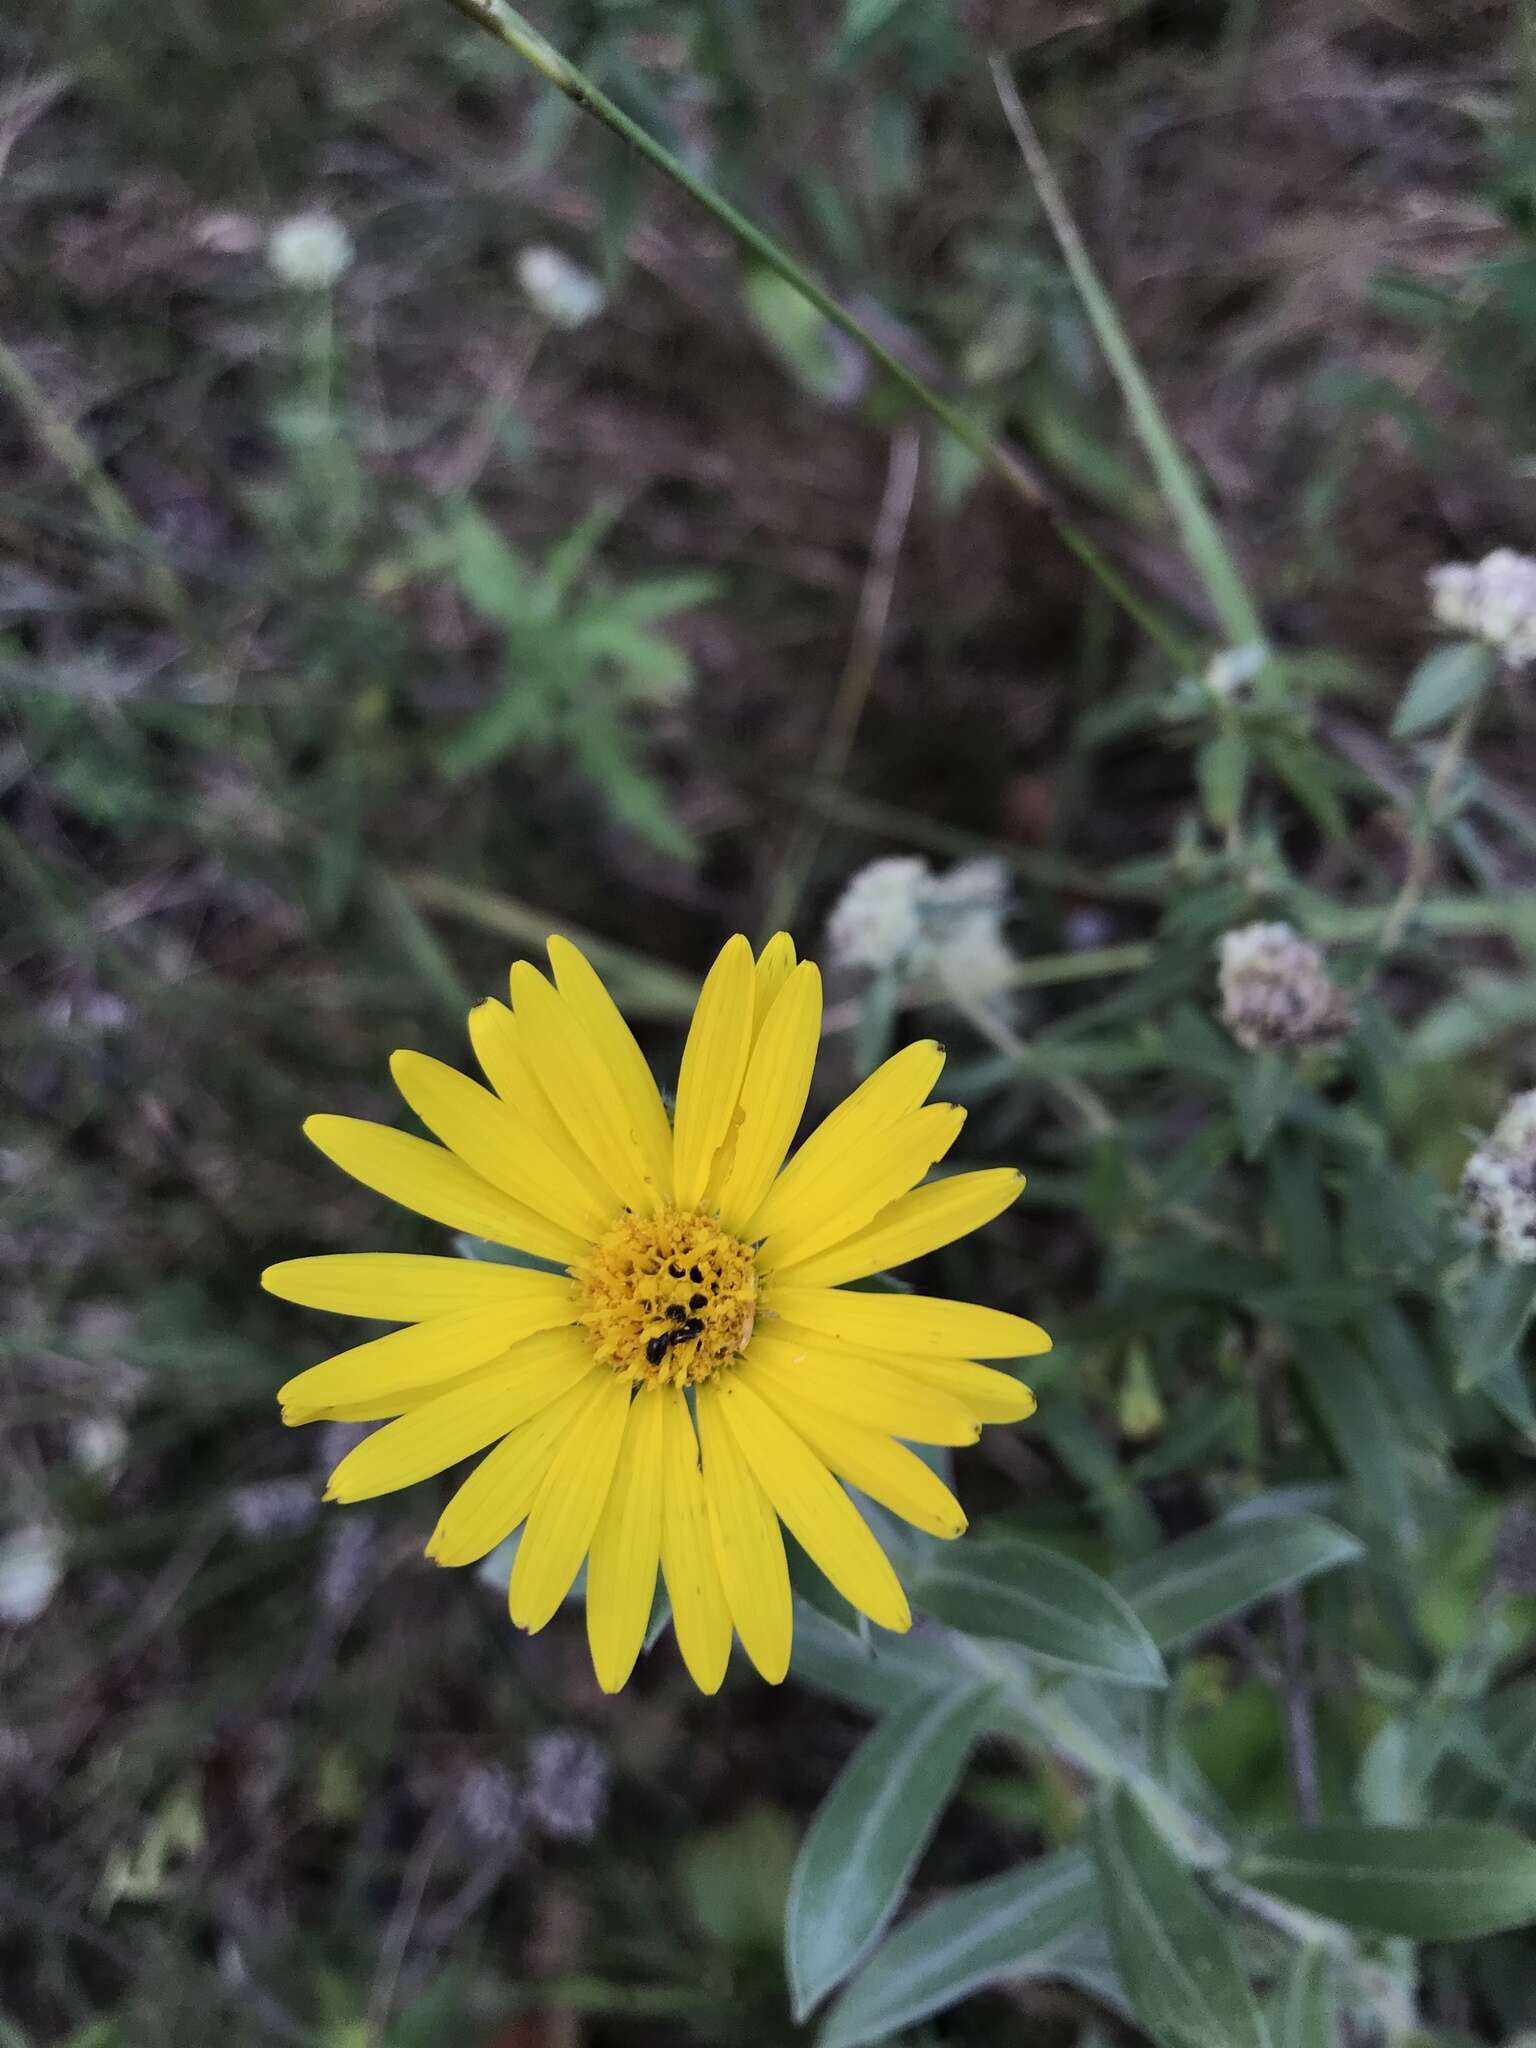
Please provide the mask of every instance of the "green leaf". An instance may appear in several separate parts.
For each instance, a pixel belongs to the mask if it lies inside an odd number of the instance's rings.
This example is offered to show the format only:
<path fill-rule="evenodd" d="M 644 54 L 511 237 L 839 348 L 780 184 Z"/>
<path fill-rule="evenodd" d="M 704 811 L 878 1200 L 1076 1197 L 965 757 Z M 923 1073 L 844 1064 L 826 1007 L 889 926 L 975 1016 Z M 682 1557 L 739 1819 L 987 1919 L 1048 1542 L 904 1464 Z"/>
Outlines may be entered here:
<path fill-rule="evenodd" d="M 1096 1816 L 1094 1833 L 1104 1911 L 1119 1972 L 1137 2017 L 1162 2048 L 1266 2048 L 1267 2035 L 1225 1922 L 1144 1813 L 1134 1794 L 1122 1783 L 1106 1796 Z"/>
<path fill-rule="evenodd" d="M 1168 1679 L 1156 1646 L 1124 1596 L 1086 1567 L 1052 1549 L 1012 1536 L 939 1550 L 919 1571 L 911 1588 L 915 1602 L 942 1621 L 971 1635 L 1005 1640 L 1019 1646 L 1045 1664 L 1094 1676 L 1107 1682 L 1145 1688 L 1165 1685 Z"/>
<path fill-rule="evenodd" d="M 1172 1543 L 1119 1572 L 1116 1583 L 1163 1650 L 1204 1633 L 1255 1604 L 1360 1556 L 1363 1548 L 1355 1538 L 1318 1517 L 1265 1515 L 1223 1522 Z"/>
<path fill-rule="evenodd" d="M 1347 1823 L 1280 1827 L 1264 1831 L 1238 1860 L 1244 1881 L 1314 1913 L 1372 1933 L 1418 1940 L 1472 1939 L 1524 1925 L 1536 1918 L 1536 1847 L 1508 1828 L 1490 1823 L 1442 1821 L 1412 1826 L 1376 1826 Z"/>
<path fill-rule="evenodd" d="M 1404 1472 L 1403 1419 L 1390 1405 L 1361 1353 L 1327 1331 L 1311 1330 L 1293 1349 L 1292 1362 L 1342 1466 L 1356 1478 L 1366 1510 L 1384 1521 L 1404 1548 L 1413 1548 L 1415 1538 L 1413 1510 Z"/>
<path fill-rule="evenodd" d="M 1270 1999 L 1268 2021 L 1274 2048 L 1336 2048 L 1338 2037 L 1338 2013 L 1330 1959 L 1326 1951 L 1316 1945 L 1298 1948 Z"/>
<path fill-rule="evenodd" d="M 989 1881 L 964 1886 L 916 1913 L 886 1939 L 831 2007 L 817 2038 L 817 2048 L 865 2048 L 954 2005 L 990 1982 L 1052 1975 L 1065 1947 L 1097 1917 L 1097 1885 L 1091 1863 L 1074 1851 L 1042 1859 Z"/>
<path fill-rule="evenodd" d="M 1242 735 L 1236 731 L 1224 731 L 1204 744 L 1196 756 L 1196 774 L 1207 819 L 1217 830 L 1224 830 L 1235 821 L 1241 808 L 1250 762 L 1250 751 Z"/>
<path fill-rule="evenodd" d="M 1513 1356 L 1524 1335 L 1536 1305 L 1536 1264 L 1509 1264 L 1488 1255 L 1483 1258 L 1462 1299 L 1453 1323 L 1457 1357 L 1455 1373 L 1456 1388 L 1463 1391 L 1478 1386 Z"/>
<path fill-rule="evenodd" d="M 849 362 L 837 345 L 836 332 L 826 318 L 790 283 L 766 267 L 754 266 L 743 272 L 742 296 L 755 326 L 779 360 L 805 389 L 821 399 L 838 399 L 848 394 Z"/>
<path fill-rule="evenodd" d="M 1294 1091 L 1294 1074 L 1284 1059 L 1276 1052 L 1264 1051 L 1252 1055 L 1237 1077 L 1233 1097 L 1245 1157 L 1251 1161 L 1259 1158 L 1289 1105 Z"/>
<path fill-rule="evenodd" d="M 1426 732 L 1447 721 L 1454 713 L 1488 687 L 1497 674 L 1497 661 L 1492 649 L 1478 641 L 1459 641 L 1435 649 L 1414 670 L 1392 723 L 1392 736 L 1402 739 Z"/>
<path fill-rule="evenodd" d="M 847 1764 L 809 1826 L 794 1871 L 786 1915 L 786 1966 L 797 2024 L 861 1961 L 898 1907 L 929 1838 L 954 1791 L 970 1748 L 993 1701 L 990 1688 L 975 1687 L 895 1710 L 869 1735 Z"/>

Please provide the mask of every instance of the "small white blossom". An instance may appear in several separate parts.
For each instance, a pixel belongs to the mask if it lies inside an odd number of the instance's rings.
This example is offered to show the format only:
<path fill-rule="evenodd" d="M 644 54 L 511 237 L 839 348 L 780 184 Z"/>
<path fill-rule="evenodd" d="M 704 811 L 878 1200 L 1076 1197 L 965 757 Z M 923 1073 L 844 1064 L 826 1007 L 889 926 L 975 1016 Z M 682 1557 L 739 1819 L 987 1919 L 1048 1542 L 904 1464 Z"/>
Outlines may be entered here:
<path fill-rule="evenodd" d="M 919 857 L 892 857 L 873 861 L 853 876 L 832 911 L 827 924 L 827 941 L 833 958 L 841 965 L 888 973 L 902 970 L 923 935 L 918 896 L 931 875 L 927 862 Z"/>
<path fill-rule="evenodd" d="M 1446 626 L 1479 638 L 1498 650 L 1509 665 L 1520 668 L 1536 661 L 1536 559 L 1507 548 L 1493 551 L 1477 564 L 1447 564 L 1430 571 L 1427 579 L 1435 617 Z"/>
<path fill-rule="evenodd" d="M 47 1610 L 63 1576 L 64 1563 L 62 1543 L 56 1531 L 40 1524 L 20 1528 L 0 1541 L 0 1626 L 15 1627 L 33 1623 Z"/>
<path fill-rule="evenodd" d="M 1218 700 L 1228 701 L 1239 695 L 1243 689 L 1263 668 L 1269 657 L 1269 649 L 1261 642 L 1252 642 L 1240 647 L 1223 650 L 1214 655 L 1208 663 L 1203 679 L 1206 690 Z"/>
<path fill-rule="evenodd" d="M 231 1519 L 240 1533 L 251 1541 L 263 1541 L 292 1533 L 308 1524 L 317 1514 L 316 1490 L 310 1479 L 288 1477 L 250 1483 L 233 1489 L 228 1498 L 228 1507 Z"/>
<path fill-rule="evenodd" d="M 1512 1264 L 1536 1263 L 1536 1089 L 1513 1097 L 1490 1137 L 1469 1158 L 1462 1177 L 1462 1198 L 1467 1214 L 1479 1230 L 1490 1239 L 1500 1260 Z"/>
<path fill-rule="evenodd" d="M 504 1845 L 520 1830 L 522 1805 L 513 1774 L 502 1764 L 476 1761 L 464 1770 L 457 1789 L 456 1805 L 459 1819 L 469 1834 L 481 1843 Z"/>
<path fill-rule="evenodd" d="M 355 248 L 347 229 L 334 217 L 320 210 L 295 215 L 275 226 L 268 239 L 267 254 L 269 265 L 282 282 L 298 290 L 320 292 L 333 288 L 351 267 Z"/>
<path fill-rule="evenodd" d="M 531 245 L 518 252 L 515 268 L 519 282 L 530 303 L 551 325 L 573 330 L 587 324 L 603 310 L 607 297 L 601 282 L 558 249 L 547 245 Z"/>
<path fill-rule="evenodd" d="M 70 1449 L 75 1462 L 81 1469 L 99 1476 L 108 1483 L 119 1473 L 126 1456 L 129 1438 L 126 1424 L 117 1416 L 105 1415 L 81 1419 L 73 1424 L 70 1431 Z"/>
<path fill-rule="evenodd" d="M 1226 932 L 1219 943 L 1222 1022 L 1241 1046 L 1251 1051 L 1282 1046 L 1309 1047 L 1334 1043 L 1346 1034 L 1353 1020 L 1349 999 L 1330 981 L 1319 948 L 1301 938 L 1288 923 L 1257 923 Z"/>
<path fill-rule="evenodd" d="M 605 1752 L 593 1738 L 572 1730 L 557 1730 L 537 1737 L 530 1747 L 525 1792 L 528 1812 L 538 1827 L 553 1839 L 590 1841 L 602 1824 L 608 1805 L 609 1769 Z"/>

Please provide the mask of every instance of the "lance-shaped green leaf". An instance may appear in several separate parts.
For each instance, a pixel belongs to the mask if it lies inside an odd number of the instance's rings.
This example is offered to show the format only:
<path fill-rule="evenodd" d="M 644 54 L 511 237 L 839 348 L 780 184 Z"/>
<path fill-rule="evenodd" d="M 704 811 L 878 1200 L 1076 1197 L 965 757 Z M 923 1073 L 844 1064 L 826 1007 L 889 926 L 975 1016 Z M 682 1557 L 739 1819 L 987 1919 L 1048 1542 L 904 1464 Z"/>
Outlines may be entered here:
<path fill-rule="evenodd" d="M 1097 1887 L 1092 1864 L 1074 1851 L 1045 1858 L 989 1881 L 965 1886 L 912 1915 L 883 1942 L 831 2007 L 818 2037 L 818 2048 L 862 2048 L 951 2007 L 990 1982 L 1054 1974 L 1058 1963 L 1076 1959 L 1072 1945 L 1097 1915 Z"/>
<path fill-rule="evenodd" d="M 1336 2048 L 1338 2037 L 1338 2012 L 1330 1956 L 1319 1946 L 1297 1948 L 1269 2000 L 1268 2022 L 1274 2048 Z"/>
<path fill-rule="evenodd" d="M 1239 1862 L 1244 1881 L 1318 1914 L 1373 1933 L 1422 1940 L 1471 1939 L 1536 1921 L 1536 1847 L 1509 1828 L 1491 1823 L 1442 1821 L 1408 1826 L 1332 1823 L 1314 1827 L 1278 1827 L 1258 1835 Z"/>
<path fill-rule="evenodd" d="M 1481 1384 L 1511 1359 L 1523 1337 L 1536 1307 L 1536 1264 L 1503 1262 L 1490 1256 L 1484 1258 L 1468 1286 L 1451 1327 L 1457 1354 L 1455 1370 L 1457 1388 L 1466 1389 Z"/>
<path fill-rule="evenodd" d="M 1164 1547 L 1121 1571 L 1115 1582 L 1161 1648 L 1166 1649 L 1204 1633 L 1254 1605 L 1361 1555 L 1361 1544 L 1353 1537 L 1317 1516 L 1256 1515 L 1240 1521 L 1226 1520 Z"/>
<path fill-rule="evenodd" d="M 1442 724 L 1487 688 L 1497 676 L 1497 660 L 1491 648 L 1478 641 L 1457 641 L 1433 650 L 1415 669 L 1391 724 L 1394 738 L 1410 738 Z"/>
<path fill-rule="evenodd" d="M 862 1960 L 889 1921 L 956 1786 L 969 1751 L 993 1701 L 984 1685 L 912 1703 L 888 1715 L 854 1753 L 809 1826 L 796 1863 L 786 1914 L 786 1965 L 797 2023 Z"/>
<path fill-rule="evenodd" d="M 1094 1833 L 1103 1905 L 1118 1971 L 1139 2021 L 1161 2048 L 1268 2048 L 1268 2038 L 1228 1928 L 1191 1875 L 1150 1822 L 1133 1794 L 1122 1784 L 1107 1794 L 1096 1815 Z"/>
<path fill-rule="evenodd" d="M 1053 1667 L 1084 1673 L 1112 1683 L 1147 1688 L 1165 1685 L 1166 1671 L 1155 1643 L 1125 1597 L 1086 1567 L 1054 1550 L 1019 1538 L 998 1537 L 961 1549 L 949 1545 L 924 1562 L 912 1585 L 913 1597 L 927 1612 L 967 1634 L 1008 1641 Z"/>

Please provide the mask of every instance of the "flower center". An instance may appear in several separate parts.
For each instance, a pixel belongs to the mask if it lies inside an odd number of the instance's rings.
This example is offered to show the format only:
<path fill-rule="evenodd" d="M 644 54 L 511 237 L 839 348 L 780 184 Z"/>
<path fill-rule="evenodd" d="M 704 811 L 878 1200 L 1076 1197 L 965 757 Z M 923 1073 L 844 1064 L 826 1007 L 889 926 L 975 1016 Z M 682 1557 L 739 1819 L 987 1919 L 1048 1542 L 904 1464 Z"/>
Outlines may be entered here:
<path fill-rule="evenodd" d="M 669 1211 L 649 1219 L 627 1214 L 606 1233 L 586 1261 L 570 1269 L 582 1290 L 581 1321 L 591 1337 L 597 1358 L 634 1382 L 688 1385 L 711 1378 L 745 1350 L 756 1314 L 757 1284 L 753 1252 L 707 1216 Z"/>

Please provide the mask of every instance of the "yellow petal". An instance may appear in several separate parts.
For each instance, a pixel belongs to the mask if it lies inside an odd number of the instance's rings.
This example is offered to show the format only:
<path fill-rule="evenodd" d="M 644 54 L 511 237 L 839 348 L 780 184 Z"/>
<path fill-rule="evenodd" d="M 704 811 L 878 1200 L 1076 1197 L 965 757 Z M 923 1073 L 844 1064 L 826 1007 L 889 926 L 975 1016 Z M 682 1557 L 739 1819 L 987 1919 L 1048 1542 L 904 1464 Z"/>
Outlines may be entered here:
<path fill-rule="evenodd" d="M 575 946 L 557 934 L 548 939 L 548 950 L 557 988 L 573 1009 L 616 1080 L 663 1204 L 671 1201 L 672 1140 L 671 1127 L 652 1071 L 629 1027 L 598 974 Z"/>
<path fill-rule="evenodd" d="M 497 1096 L 444 1063 L 418 1052 L 397 1051 L 390 1060 L 391 1072 L 404 1100 L 433 1134 L 479 1176 L 587 1244 L 603 1234 L 613 1220 L 612 1202 L 599 1203 L 530 1126 L 522 1122 Z"/>
<path fill-rule="evenodd" d="M 835 1286 L 895 1268 L 970 1233 L 994 1218 L 1015 1200 L 1026 1182 L 1015 1169 L 995 1169 L 949 1176 L 902 1195 L 882 1209 L 865 1228 L 811 1258 L 776 1269 L 781 1284 Z"/>
<path fill-rule="evenodd" d="M 1034 1413 L 1038 1402 L 1030 1388 L 1007 1373 L 966 1360 L 927 1354 L 885 1352 L 865 1354 L 830 1339 L 819 1339 L 829 1355 L 849 1363 L 868 1362 L 942 1393 L 983 1424 L 1018 1422 Z M 915 1436 L 912 1441 L 938 1441 Z"/>
<path fill-rule="evenodd" d="M 822 997 L 819 969 L 807 961 L 789 974 L 753 1045 L 742 1086 L 735 1127 L 733 1161 L 719 1198 L 723 1226 L 732 1231 L 756 1212 L 778 1172 L 804 1111 L 820 1040 Z"/>
<path fill-rule="evenodd" d="M 871 1531 L 825 1465 L 786 1422 L 734 1372 L 718 1381 L 720 1406 L 747 1464 L 752 1469 L 777 1514 L 833 1586 L 859 1610 L 883 1627 L 900 1632 L 910 1627 L 910 1610 L 900 1583 Z"/>
<path fill-rule="evenodd" d="M 509 1433 L 593 1370 L 590 1349 L 571 1333 L 554 1333 L 530 1340 L 523 1354 L 510 1356 L 503 1371 L 481 1375 L 379 1429 L 352 1450 L 331 1475 L 326 1498 L 351 1502 L 398 1490 L 444 1470 Z"/>
<path fill-rule="evenodd" d="M 304 1134 L 331 1160 L 360 1183 L 411 1210 L 458 1230 L 564 1263 L 584 1258 L 588 1248 L 582 1239 L 542 1218 L 475 1174 L 445 1148 L 368 1121 L 333 1115 L 315 1115 L 305 1120 Z"/>
<path fill-rule="evenodd" d="M 301 1427 L 324 1421 L 360 1422 L 389 1420 L 404 1416 L 450 1392 L 481 1379 L 497 1376 L 506 1353 L 449 1379 L 381 1390 L 368 1397 L 296 1409 L 291 1407 L 283 1409 L 282 1420 L 288 1426 Z"/>
<path fill-rule="evenodd" d="M 801 1263 L 862 1229 L 886 1206 L 910 1190 L 952 1146 L 965 1120 L 965 1111 L 957 1105 L 934 1104 L 918 1110 L 873 1137 L 821 1175 L 779 1230 L 768 1238 L 759 1255 L 759 1269 L 766 1274 L 793 1263 Z"/>
<path fill-rule="evenodd" d="M 538 1135 L 599 1207 L 614 1205 L 614 1194 L 571 1136 L 530 1067 L 513 1013 L 506 1005 L 488 997 L 470 1012 L 469 1031 L 474 1052 L 488 1082 L 519 1120 Z"/>
<path fill-rule="evenodd" d="M 699 1463 L 698 1447 L 685 1396 L 680 1388 L 664 1387 L 660 1396 L 663 1414 L 664 1487 L 661 1556 L 679 1650 L 696 1685 L 707 1695 L 718 1691 L 727 1668 L 732 1636 L 730 1613 L 715 1560 Z"/>
<path fill-rule="evenodd" d="M 587 1579 L 587 1629 L 595 1672 L 602 1691 L 617 1694 L 628 1680 L 642 1644 L 652 1609 L 660 1550 L 663 1488 L 662 1439 L 664 1404 L 660 1388 L 643 1386 L 632 1400 L 612 1486 L 592 1540 Z"/>
<path fill-rule="evenodd" d="M 768 1683 L 780 1683 L 787 1672 L 792 1640 L 792 1607 L 787 1567 L 778 1520 L 758 1480 L 747 1465 L 720 1408 L 719 1380 L 701 1383 L 696 1390 L 704 1488 L 714 1555 L 736 1630 L 753 1664 Z"/>
<path fill-rule="evenodd" d="M 919 1457 L 900 1443 L 831 1414 L 805 1405 L 787 1417 L 834 1473 L 924 1532 L 946 1541 L 958 1537 L 967 1525 L 963 1511 L 943 1482 Z M 757 1388 L 771 1404 L 784 1410 L 776 1391 L 764 1383 Z"/>
<path fill-rule="evenodd" d="M 597 1382 L 588 1402 L 566 1433 L 547 1470 L 530 1512 L 509 1583 L 509 1608 L 513 1623 L 533 1633 L 547 1624 L 570 1591 L 607 1500 L 627 1422 L 631 1391 L 627 1380 L 606 1372 Z"/>
<path fill-rule="evenodd" d="M 695 1209 L 703 1198 L 718 1149 L 726 1138 L 736 1113 L 750 1049 L 755 993 L 755 964 L 749 943 L 740 933 L 729 939 L 706 977 L 692 1021 L 682 1057 L 674 1123 L 674 1186 L 679 1209 Z"/>
<path fill-rule="evenodd" d="M 909 1046 L 891 1057 L 824 1119 L 791 1159 L 769 1193 L 756 1216 L 748 1220 L 743 1234 L 753 1242 L 769 1235 L 794 1216 L 801 1201 L 813 1193 L 822 1174 L 850 1155 L 857 1155 L 873 1137 L 924 1103 L 944 1066 L 944 1048 L 929 1039 Z"/>
<path fill-rule="evenodd" d="M 813 1333 L 776 1322 L 757 1328 L 741 1367 L 752 1384 L 760 1373 L 774 1380 L 787 1405 L 805 1400 L 863 1426 L 912 1442 L 958 1445 L 974 1444 L 980 1433 L 978 1420 L 952 1395 L 925 1385 L 869 1355 L 861 1357 Z M 793 1420 L 794 1406 L 786 1405 L 785 1411 Z"/>
<path fill-rule="evenodd" d="M 791 934 L 781 931 L 771 937 L 758 957 L 755 970 L 754 1039 L 761 1030 L 774 1001 L 796 964 L 796 952 Z"/>
<path fill-rule="evenodd" d="M 633 1112 L 624 1102 L 618 1083 L 573 1008 L 529 963 L 520 961 L 511 969 L 511 988 L 519 1038 L 532 1068 L 569 1133 L 618 1200 L 643 1215 L 655 1214 L 663 1204 L 662 1193 L 638 1140 Z"/>
<path fill-rule="evenodd" d="M 570 1294 L 569 1280 L 494 1261 L 391 1253 L 356 1253 L 304 1257 L 268 1267 L 261 1276 L 262 1287 L 282 1299 L 312 1308 L 384 1321 L 417 1322 L 475 1307 L 490 1307 L 544 1297 L 563 1287 Z"/>
<path fill-rule="evenodd" d="M 597 1367 L 491 1449 L 449 1500 L 426 1547 L 426 1555 L 441 1566 L 461 1566 L 478 1561 L 511 1535 L 526 1517 L 560 1442 L 587 1402 L 596 1384 Z"/>
<path fill-rule="evenodd" d="M 1039 1326 L 1016 1315 L 972 1304 L 913 1294 L 859 1292 L 850 1290 L 776 1284 L 765 1295 L 765 1306 L 788 1321 L 860 1348 L 981 1358 L 1009 1358 L 1040 1354 L 1051 1349 L 1051 1340 Z"/>
<path fill-rule="evenodd" d="M 561 1332 L 576 1319 L 571 1283 L 555 1276 L 537 1276 L 555 1281 L 551 1290 L 517 1301 L 460 1310 L 394 1332 L 331 1357 L 289 1380 L 278 1392 L 287 1420 L 293 1421 L 312 1411 L 458 1377 L 506 1353 L 541 1332 Z"/>

